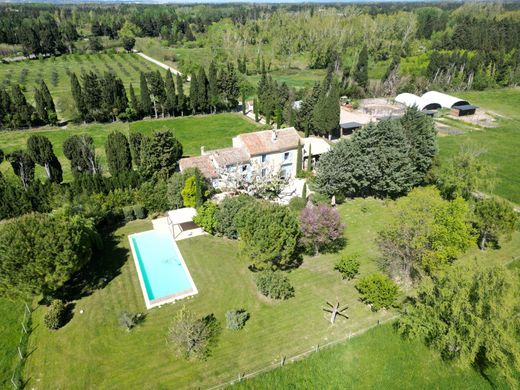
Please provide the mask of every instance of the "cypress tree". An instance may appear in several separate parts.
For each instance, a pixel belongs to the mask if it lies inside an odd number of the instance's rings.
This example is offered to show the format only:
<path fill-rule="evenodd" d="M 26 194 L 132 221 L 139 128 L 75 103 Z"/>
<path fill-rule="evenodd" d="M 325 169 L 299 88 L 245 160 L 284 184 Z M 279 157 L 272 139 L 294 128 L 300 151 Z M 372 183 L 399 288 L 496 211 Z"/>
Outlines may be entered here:
<path fill-rule="evenodd" d="M 193 74 L 191 77 L 189 93 L 190 105 L 193 114 L 195 114 L 197 110 L 199 104 L 198 103 L 199 93 L 198 88 L 199 90 L 199 85 L 198 80 L 196 74 Z"/>
<path fill-rule="evenodd" d="M 236 108 L 238 104 L 238 100 L 240 93 L 238 77 L 234 66 L 230 61 L 227 66 L 227 73 L 226 94 L 226 98 L 229 108 Z"/>
<path fill-rule="evenodd" d="M 103 101 L 101 84 L 98 75 L 93 72 L 82 73 L 82 93 L 83 99 L 87 112 L 87 119 L 94 120 L 100 120 L 104 119 L 102 116 L 102 103 Z"/>
<path fill-rule="evenodd" d="M 364 45 L 359 55 L 358 59 L 354 73 L 354 79 L 357 84 L 362 88 L 366 90 L 368 86 L 368 51 L 366 45 Z"/>
<path fill-rule="evenodd" d="M 220 97 L 218 85 L 218 77 L 216 64 L 213 60 L 210 64 L 208 74 L 208 96 L 209 104 L 215 114 L 220 101 Z"/>
<path fill-rule="evenodd" d="M 49 90 L 44 80 L 41 80 L 40 85 L 40 89 L 43 99 L 45 107 L 46 110 L 48 115 L 49 123 L 54 124 L 57 120 L 57 116 L 54 102 Z"/>
<path fill-rule="evenodd" d="M 309 144 L 309 150 L 308 154 L 307 167 L 306 167 L 308 172 L 311 172 L 312 170 L 312 153 L 311 144 Z"/>
<path fill-rule="evenodd" d="M 168 115 L 174 115 L 176 110 L 177 102 L 177 98 L 175 89 L 175 85 L 171 71 L 168 69 L 166 73 L 165 80 L 165 92 L 166 94 L 165 109 Z"/>
<path fill-rule="evenodd" d="M 8 127 L 11 120 L 11 111 L 12 103 L 11 98 L 7 92 L 4 88 L 0 88 L 0 127 Z"/>
<path fill-rule="evenodd" d="M 142 133 L 136 132 L 131 132 L 129 135 L 129 141 L 132 158 L 135 165 L 138 169 L 141 165 L 141 148 L 143 137 Z"/>
<path fill-rule="evenodd" d="M 259 117 L 258 102 L 256 98 L 255 98 L 253 102 L 253 109 L 255 117 L 255 122 L 257 122 L 259 121 Z"/>
<path fill-rule="evenodd" d="M 177 97 L 177 109 L 181 114 L 183 117 L 186 104 L 185 100 L 183 81 L 181 75 L 178 73 L 176 77 Z"/>
<path fill-rule="evenodd" d="M 30 127 L 32 122 L 32 116 L 34 109 L 27 101 L 19 86 L 17 84 L 13 84 L 11 92 L 12 104 L 15 109 L 12 115 L 12 119 L 15 127 Z"/>
<path fill-rule="evenodd" d="M 138 119 L 142 118 L 142 113 L 139 100 L 135 94 L 135 92 L 132 84 L 131 83 L 129 88 L 130 102 L 130 106 L 132 110 L 134 118 Z"/>
<path fill-rule="evenodd" d="M 148 116 L 151 114 L 152 110 L 152 104 L 150 96 L 150 92 L 148 86 L 148 85 L 145 74 L 142 71 L 140 74 L 140 101 L 141 99 L 140 105 L 142 112 L 144 116 Z"/>
<path fill-rule="evenodd" d="M 114 176 L 131 171 L 132 167 L 132 161 L 128 139 L 122 132 L 114 131 L 108 135 L 105 147 L 106 156 L 110 174 Z"/>
<path fill-rule="evenodd" d="M 326 79 L 322 88 L 320 97 L 313 111 L 312 124 L 317 134 L 324 136 L 331 134 L 338 128 L 340 115 L 339 98 L 339 87 L 337 82 L 333 81 L 328 90 L 325 89 L 328 83 Z"/>
<path fill-rule="evenodd" d="M 242 89 L 242 94 L 241 92 L 242 98 L 242 111 L 243 115 L 246 115 L 246 90 L 244 89 Z"/>
<path fill-rule="evenodd" d="M 47 137 L 40 135 L 31 135 L 27 141 L 27 153 L 35 163 L 44 167 L 47 176 L 49 180 L 56 183 L 60 183 L 62 180 L 62 172 L 61 165 L 54 152 L 52 144 Z"/>
<path fill-rule="evenodd" d="M 45 104 L 41 91 L 36 86 L 34 94 L 35 106 L 36 111 L 41 121 L 45 124 L 49 123 L 49 120 L 47 111 L 45 108 Z"/>
<path fill-rule="evenodd" d="M 302 171 L 302 162 L 303 164 L 302 155 L 302 148 L 301 143 L 302 142 L 298 141 L 297 151 L 296 162 L 296 176 L 299 177 Z"/>
<path fill-rule="evenodd" d="M 283 121 L 282 115 L 282 111 L 280 108 L 276 108 L 275 116 L 277 129 L 280 129 L 282 125 Z"/>
<path fill-rule="evenodd" d="M 78 112 L 82 121 L 86 120 L 87 111 L 85 103 L 83 96 L 83 92 L 81 86 L 75 73 L 71 73 L 70 78 L 72 95 Z"/>
<path fill-rule="evenodd" d="M 26 188 L 30 186 L 34 180 L 35 163 L 29 155 L 25 152 L 21 150 L 17 150 L 9 154 L 7 158 L 11 164 L 14 172 L 20 179 L 24 188 Z"/>
<path fill-rule="evenodd" d="M 204 68 L 200 66 L 197 79 L 198 84 L 197 93 L 197 104 L 199 112 L 206 113 L 208 110 L 209 105 L 208 96 L 208 80 Z"/>

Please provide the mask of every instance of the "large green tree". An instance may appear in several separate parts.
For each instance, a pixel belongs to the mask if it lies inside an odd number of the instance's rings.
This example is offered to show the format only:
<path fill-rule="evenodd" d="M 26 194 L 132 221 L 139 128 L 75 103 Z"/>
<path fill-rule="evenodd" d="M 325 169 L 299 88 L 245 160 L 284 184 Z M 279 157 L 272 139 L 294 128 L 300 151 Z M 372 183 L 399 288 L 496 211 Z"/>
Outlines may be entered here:
<path fill-rule="evenodd" d="M 132 170 L 132 160 L 129 143 L 127 138 L 122 132 L 114 131 L 108 135 L 105 145 L 105 150 L 109 171 L 112 176 L 116 176 L 120 174 L 128 172 Z"/>
<path fill-rule="evenodd" d="M 141 111 L 144 116 L 149 116 L 152 111 L 152 103 L 150 95 L 150 92 L 145 74 L 142 71 L 140 74 L 140 105 Z"/>
<path fill-rule="evenodd" d="M 60 183 L 63 179 L 61 165 L 54 152 L 52 144 L 47 137 L 40 135 L 31 135 L 27 141 L 27 152 L 34 162 L 44 167 L 47 176 L 49 180 L 56 183 Z"/>
<path fill-rule="evenodd" d="M 36 213 L 27 215 L 8 221 L 0 227 L 0 294 L 10 297 L 23 298 L 29 298 L 33 295 L 51 295 L 67 281 L 72 275 L 83 267 L 90 259 L 96 233 L 91 221 L 80 216 L 65 216 L 58 213 L 52 214 L 40 214 Z"/>
<path fill-rule="evenodd" d="M 235 221 L 242 245 L 243 253 L 251 259 L 255 269 L 264 269 L 289 268 L 297 264 L 300 258 L 299 249 L 300 230 L 297 218 L 288 207 L 258 201 L 243 207 L 235 217 Z"/>
<path fill-rule="evenodd" d="M 151 137 L 144 137 L 141 146 L 141 169 L 144 176 L 148 178 L 155 177 L 166 179 L 172 175 L 177 168 L 179 159 L 182 157 L 183 151 L 182 145 L 174 136 L 170 130 L 155 131 Z"/>
<path fill-rule="evenodd" d="M 93 138 L 87 134 L 81 134 L 79 135 L 72 135 L 65 140 L 63 144 L 63 151 L 66 158 L 70 160 L 71 164 L 71 169 L 73 173 L 88 173 L 95 174 L 100 173 L 99 163 L 98 162 L 95 154 L 95 150 Z"/>
<path fill-rule="evenodd" d="M 353 75 L 354 80 L 359 86 L 365 90 L 367 89 L 368 85 L 368 50 L 365 44 L 360 51 Z"/>
<path fill-rule="evenodd" d="M 511 239 L 511 235 L 515 229 L 518 218 L 518 214 L 508 202 L 495 197 L 482 199 L 476 202 L 474 210 L 474 216 L 475 224 L 479 234 L 479 245 L 482 251 L 486 249 L 486 244 L 490 241 L 498 245 L 499 238 Z"/>
<path fill-rule="evenodd" d="M 15 174 L 19 177 L 24 188 L 27 188 L 34 182 L 35 163 L 29 154 L 22 150 L 16 150 L 7 155 L 7 158 L 11 165 Z"/>
<path fill-rule="evenodd" d="M 444 269 L 476 242 L 469 219 L 469 207 L 461 197 L 451 201 L 443 200 L 438 190 L 432 186 L 413 189 L 408 196 L 400 198 L 396 203 L 394 210 L 378 237 L 378 242 L 386 269 L 394 278 L 409 282 L 439 270 Z"/>
<path fill-rule="evenodd" d="M 416 297 L 404 307 L 398 326 L 401 333 L 407 336 L 421 339 L 440 354 L 443 359 L 469 366 L 475 366 L 483 371 L 489 367 L 495 368 L 515 389 L 518 385 L 515 376 L 520 370 L 520 349 L 518 341 L 518 331 L 520 324 L 517 305 L 518 283 L 514 283 L 505 268 L 498 266 L 489 266 L 479 263 L 466 265 L 455 265 L 445 272 L 423 282 Z"/>
<path fill-rule="evenodd" d="M 166 97 L 164 107 L 166 112 L 170 115 L 175 115 L 177 108 L 177 97 L 176 92 L 175 85 L 171 71 L 168 69 L 166 73 L 165 80 L 165 91 Z"/>

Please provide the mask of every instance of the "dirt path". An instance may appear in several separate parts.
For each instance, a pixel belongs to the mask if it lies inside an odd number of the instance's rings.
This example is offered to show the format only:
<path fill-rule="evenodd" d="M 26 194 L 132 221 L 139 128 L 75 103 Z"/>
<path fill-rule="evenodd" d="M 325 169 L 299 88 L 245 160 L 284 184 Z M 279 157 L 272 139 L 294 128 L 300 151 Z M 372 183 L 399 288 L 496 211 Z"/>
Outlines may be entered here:
<path fill-rule="evenodd" d="M 182 75 L 182 73 L 176 69 L 153 58 L 141 52 L 137 52 L 135 53 L 148 61 L 149 61 L 159 66 L 164 69 L 169 69 L 173 74 L 178 75 L 176 74 Z M 190 81 L 190 76 L 187 76 L 187 81 Z"/>

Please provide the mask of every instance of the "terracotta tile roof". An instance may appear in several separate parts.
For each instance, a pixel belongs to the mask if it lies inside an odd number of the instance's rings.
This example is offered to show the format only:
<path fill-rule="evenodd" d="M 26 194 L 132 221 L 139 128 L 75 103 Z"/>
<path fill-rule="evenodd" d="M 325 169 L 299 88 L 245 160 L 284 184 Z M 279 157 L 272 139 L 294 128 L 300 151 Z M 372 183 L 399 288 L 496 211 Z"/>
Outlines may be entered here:
<path fill-rule="evenodd" d="M 298 142 L 300 141 L 300 137 L 296 130 L 293 127 L 289 128 L 276 130 L 276 138 L 273 140 L 273 130 L 270 130 L 257 132 L 241 134 L 237 136 L 239 142 L 247 151 L 251 156 L 258 155 L 279 152 L 281 152 L 297 148 Z"/>
<path fill-rule="evenodd" d="M 181 172 L 189 168 L 197 168 L 202 172 L 203 176 L 209 179 L 217 178 L 218 176 L 217 172 L 211 160 L 209 155 L 204 155 L 202 156 L 183 158 L 179 161 L 179 165 Z"/>
<path fill-rule="evenodd" d="M 245 163 L 249 161 L 250 157 L 248 153 L 242 148 L 235 148 L 231 147 L 212 151 L 208 151 L 207 154 L 211 156 L 215 161 L 219 167 L 223 167 L 232 166 Z"/>

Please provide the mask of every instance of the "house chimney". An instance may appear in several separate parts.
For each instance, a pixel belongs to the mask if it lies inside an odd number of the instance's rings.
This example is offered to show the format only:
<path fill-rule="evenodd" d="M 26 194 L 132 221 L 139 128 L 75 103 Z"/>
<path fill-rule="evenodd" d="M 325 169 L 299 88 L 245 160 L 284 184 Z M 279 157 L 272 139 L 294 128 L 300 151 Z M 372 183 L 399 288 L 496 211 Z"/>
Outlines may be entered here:
<path fill-rule="evenodd" d="M 272 134 L 271 138 L 273 142 L 277 140 L 277 133 L 275 129 L 272 129 Z"/>
<path fill-rule="evenodd" d="M 201 146 L 200 149 L 201 156 L 205 154 L 205 146 Z"/>

